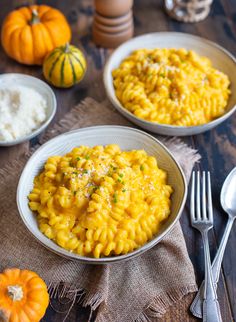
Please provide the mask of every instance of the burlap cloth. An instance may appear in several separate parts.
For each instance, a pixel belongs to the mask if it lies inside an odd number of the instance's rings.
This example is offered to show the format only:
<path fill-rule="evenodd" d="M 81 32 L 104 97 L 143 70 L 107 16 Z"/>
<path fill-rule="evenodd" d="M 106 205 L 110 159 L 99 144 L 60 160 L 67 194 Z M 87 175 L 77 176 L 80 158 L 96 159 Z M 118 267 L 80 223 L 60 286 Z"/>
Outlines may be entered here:
<path fill-rule="evenodd" d="M 125 262 L 101 266 L 86 265 L 64 259 L 51 252 L 39 244 L 26 229 L 19 216 L 16 204 L 16 191 L 18 180 L 25 163 L 29 156 L 28 155 L 12 162 L 0 171 L 0 225 L 1 229 L 0 246 L 0 269 L 2 270 L 7 267 L 15 267 L 31 269 L 41 275 L 48 285 L 51 297 L 70 297 L 75 303 L 75 296 L 81 294 L 82 305 L 91 307 L 92 311 L 98 308 L 96 322 L 110 322 L 153 321 L 164 314 L 167 308 L 188 293 L 196 291 L 196 285 L 193 267 L 188 255 L 185 242 L 180 224 L 176 224 L 172 231 L 156 246 L 144 254 L 132 260 Z M 41 138 L 40 144 L 57 135 L 72 129 L 94 125 L 114 124 L 121 125 L 132 125 L 112 108 L 109 104 L 100 104 L 88 97 L 81 104 L 77 106 Z M 188 179 L 195 161 L 199 160 L 199 155 L 180 141 L 175 139 L 165 141 L 166 146 L 171 150 L 181 165 Z M 60 282 L 64 282 L 62 288 Z"/>

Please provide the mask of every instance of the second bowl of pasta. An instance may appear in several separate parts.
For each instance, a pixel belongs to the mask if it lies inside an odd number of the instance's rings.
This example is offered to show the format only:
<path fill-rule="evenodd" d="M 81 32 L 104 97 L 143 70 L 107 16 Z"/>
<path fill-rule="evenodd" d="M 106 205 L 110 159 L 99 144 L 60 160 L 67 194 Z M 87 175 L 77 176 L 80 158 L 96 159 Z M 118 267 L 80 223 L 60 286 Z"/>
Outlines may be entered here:
<path fill-rule="evenodd" d="M 116 49 L 111 56 L 104 69 L 104 83 L 108 97 L 117 110 L 134 123 L 145 129 L 159 134 L 180 136 L 197 134 L 209 130 L 227 119 L 236 110 L 236 85 L 235 81 L 236 71 L 236 60 L 231 54 L 216 44 L 205 39 L 187 34 L 172 32 L 159 32 L 133 38 Z"/>
<path fill-rule="evenodd" d="M 52 139 L 37 150 L 27 163 L 20 179 L 17 192 L 17 202 L 20 214 L 25 225 L 38 241 L 51 250 L 63 256 L 89 263 L 106 263 L 129 259 L 142 253 L 155 245 L 168 233 L 180 216 L 186 197 L 186 183 L 182 170 L 171 154 L 161 143 L 151 136 L 139 130 L 117 126 L 99 126 L 69 132 Z"/>

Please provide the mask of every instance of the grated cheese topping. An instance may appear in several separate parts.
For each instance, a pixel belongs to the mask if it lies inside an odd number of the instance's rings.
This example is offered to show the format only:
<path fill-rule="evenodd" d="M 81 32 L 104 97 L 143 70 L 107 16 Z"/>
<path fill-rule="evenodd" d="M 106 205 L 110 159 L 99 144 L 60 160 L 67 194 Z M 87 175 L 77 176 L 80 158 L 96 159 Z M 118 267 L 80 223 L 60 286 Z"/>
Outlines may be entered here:
<path fill-rule="evenodd" d="M 40 93 L 33 89 L 25 86 L 19 85 L 13 85 L 11 88 L 3 87 L 0 88 L 0 141 L 11 141 L 25 136 L 31 133 L 36 129 L 44 122 L 46 118 L 46 114 L 47 104 L 45 99 Z"/>

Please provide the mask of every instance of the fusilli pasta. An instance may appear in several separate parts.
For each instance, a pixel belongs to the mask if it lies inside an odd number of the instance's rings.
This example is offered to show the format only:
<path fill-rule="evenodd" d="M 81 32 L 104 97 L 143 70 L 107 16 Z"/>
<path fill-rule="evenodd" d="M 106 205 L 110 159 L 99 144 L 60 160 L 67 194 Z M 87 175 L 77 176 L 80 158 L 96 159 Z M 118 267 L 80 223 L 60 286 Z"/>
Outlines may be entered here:
<path fill-rule="evenodd" d="M 47 160 L 41 173 L 35 177 L 33 189 L 29 195 L 29 207 L 36 212 L 39 229 L 49 238 L 53 240 L 63 248 L 81 255 L 98 257 L 125 254 L 134 250 L 141 246 L 153 237 L 158 231 L 161 224 L 170 214 L 170 208 L 172 188 L 166 183 L 167 179 L 166 172 L 158 168 L 156 159 L 148 154 L 143 150 L 121 151 L 118 145 L 112 144 L 105 146 L 96 146 L 92 148 L 84 146 L 76 147 L 70 152 L 63 156 L 52 156 Z"/>
<path fill-rule="evenodd" d="M 211 62 L 208 58 L 200 56 L 193 51 L 189 51 L 185 49 L 140 49 L 135 51 L 129 56 L 123 60 L 119 67 L 112 72 L 116 96 L 123 106 L 136 116 L 145 120 L 158 123 L 181 126 L 193 126 L 207 123 L 224 114 L 230 93 L 229 87 L 230 83 L 227 75 L 213 68 Z"/>

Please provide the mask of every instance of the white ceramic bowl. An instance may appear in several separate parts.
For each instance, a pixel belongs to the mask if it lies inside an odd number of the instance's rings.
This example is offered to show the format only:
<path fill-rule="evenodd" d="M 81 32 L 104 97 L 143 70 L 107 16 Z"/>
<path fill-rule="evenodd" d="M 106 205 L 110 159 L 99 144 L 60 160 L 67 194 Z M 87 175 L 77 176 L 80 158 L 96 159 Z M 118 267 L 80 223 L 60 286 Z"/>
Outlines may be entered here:
<path fill-rule="evenodd" d="M 185 177 L 179 165 L 170 152 L 165 147 L 165 146 L 153 137 L 146 133 L 132 128 L 117 126 L 96 126 L 77 130 L 63 134 L 49 141 L 38 149 L 31 157 L 27 163 L 21 175 L 17 190 L 17 203 L 20 215 L 24 223 L 33 236 L 43 245 L 52 251 L 67 258 L 78 260 L 85 263 L 100 264 L 115 262 L 128 259 L 138 255 L 149 249 L 158 243 L 171 229 L 180 216 L 186 200 L 187 188 Z M 64 155 L 76 146 L 83 145 L 91 146 L 100 145 L 106 145 L 112 143 L 118 144 L 122 150 L 143 149 L 149 154 L 156 157 L 160 167 L 167 171 L 168 175 L 168 182 L 174 189 L 172 197 L 171 215 L 162 227 L 161 230 L 155 238 L 140 248 L 128 254 L 119 256 L 107 257 L 98 259 L 80 256 L 62 248 L 42 234 L 38 228 L 35 214 L 29 209 L 27 197 L 33 187 L 33 179 L 42 169 L 45 162 L 49 156 L 56 155 Z"/>
<path fill-rule="evenodd" d="M 7 141 L 0 141 L 0 146 L 10 146 L 19 144 L 28 141 L 41 133 L 49 124 L 52 120 L 56 112 L 57 103 L 56 102 L 56 98 L 50 86 L 41 80 L 32 76 L 27 75 L 23 74 L 13 73 L 9 73 L 0 75 L 0 88 L 2 86 L 6 87 L 6 86 L 10 88 L 13 84 L 22 85 L 33 89 L 40 93 L 46 100 L 47 102 L 46 119 L 39 127 L 29 134 L 25 136 L 15 140 Z"/>
<path fill-rule="evenodd" d="M 106 92 L 111 102 L 118 111 L 131 121 L 146 130 L 163 135 L 180 136 L 194 135 L 204 132 L 213 128 L 231 116 L 236 109 L 236 59 L 230 53 L 220 46 L 212 42 L 202 38 L 185 33 L 171 32 L 160 32 L 156 33 L 153 33 L 131 39 L 120 46 L 114 51 L 105 65 L 103 78 Z M 208 57 L 212 62 L 214 67 L 228 75 L 231 83 L 231 95 L 227 107 L 226 113 L 222 116 L 206 124 L 197 126 L 175 126 L 160 124 L 143 120 L 137 117 L 122 106 L 122 105 L 116 97 L 113 85 L 112 70 L 118 67 L 123 59 L 129 55 L 133 51 L 141 48 L 184 48 L 193 50 L 199 54 Z"/>

